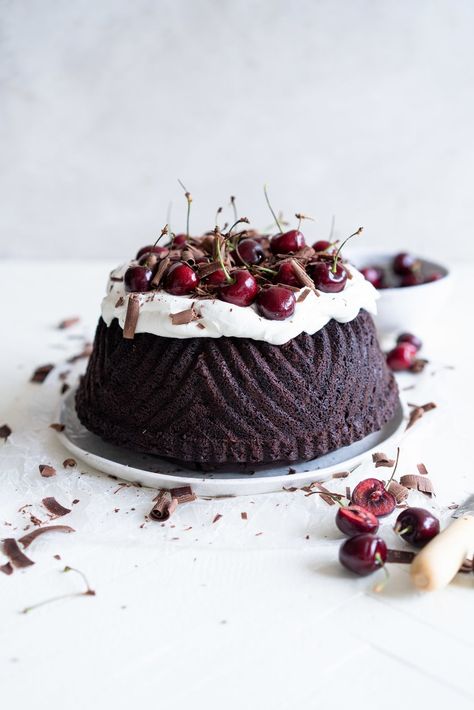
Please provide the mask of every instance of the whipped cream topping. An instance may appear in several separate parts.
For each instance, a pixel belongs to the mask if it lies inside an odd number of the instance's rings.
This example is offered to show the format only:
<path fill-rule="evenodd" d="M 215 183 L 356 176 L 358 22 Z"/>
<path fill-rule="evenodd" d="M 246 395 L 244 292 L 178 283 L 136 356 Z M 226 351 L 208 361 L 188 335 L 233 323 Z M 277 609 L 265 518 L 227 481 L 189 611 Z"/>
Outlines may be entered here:
<path fill-rule="evenodd" d="M 203 337 L 231 337 L 248 338 L 278 345 L 282 345 L 304 332 L 311 335 L 323 328 L 332 318 L 343 324 L 354 319 L 362 308 L 375 315 L 377 291 L 354 266 L 345 264 L 351 275 L 343 291 L 333 294 L 318 291 L 319 296 L 310 291 L 304 300 L 296 304 L 294 316 L 284 321 L 269 320 L 259 315 L 256 306 L 241 307 L 217 299 L 201 299 L 191 296 L 174 296 L 162 290 L 152 291 L 139 295 L 140 309 L 136 332 L 153 334 L 158 336 L 180 338 Z M 102 303 L 102 317 L 108 326 L 117 317 L 120 327 L 124 327 L 129 295 L 124 288 L 123 276 L 129 265 L 128 263 L 111 272 L 109 280 L 107 294 Z M 174 325 L 170 316 L 190 308 L 193 304 L 199 319 L 186 324 Z M 306 289 L 302 288 L 299 293 L 295 292 L 296 299 Z"/>

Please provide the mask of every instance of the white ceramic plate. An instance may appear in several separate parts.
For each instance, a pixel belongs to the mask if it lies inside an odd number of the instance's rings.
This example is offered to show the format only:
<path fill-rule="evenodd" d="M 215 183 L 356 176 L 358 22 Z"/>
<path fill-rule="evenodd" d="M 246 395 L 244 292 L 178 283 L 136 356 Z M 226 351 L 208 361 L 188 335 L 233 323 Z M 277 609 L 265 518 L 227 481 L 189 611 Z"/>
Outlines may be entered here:
<path fill-rule="evenodd" d="M 354 468 L 364 457 L 381 448 L 394 445 L 400 440 L 406 425 L 406 414 L 400 401 L 394 418 L 380 431 L 370 435 L 360 441 L 314 460 L 292 465 L 293 474 L 289 474 L 289 466 L 257 466 L 253 473 L 232 472 L 204 473 L 181 468 L 156 456 L 137 453 L 106 442 L 83 427 L 76 414 L 74 402 L 75 390 L 70 390 L 62 402 L 58 419 L 66 428 L 57 434 L 62 443 L 75 457 L 101 472 L 113 475 L 126 481 L 139 483 L 150 488 L 171 488 L 190 484 L 196 494 L 208 496 L 237 495 L 249 495 L 277 491 L 290 486 L 302 486 L 314 481 L 328 480 L 334 472 Z"/>

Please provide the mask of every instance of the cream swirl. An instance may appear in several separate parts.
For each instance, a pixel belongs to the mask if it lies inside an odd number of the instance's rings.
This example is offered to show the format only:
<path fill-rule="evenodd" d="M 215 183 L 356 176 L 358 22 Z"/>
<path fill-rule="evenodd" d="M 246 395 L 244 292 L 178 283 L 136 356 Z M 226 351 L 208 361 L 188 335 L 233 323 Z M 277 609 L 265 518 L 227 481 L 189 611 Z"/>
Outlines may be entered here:
<path fill-rule="evenodd" d="M 318 291 L 318 295 L 310 291 L 305 299 L 296 303 L 295 314 L 285 321 L 268 320 L 259 314 L 255 305 L 244 307 L 236 306 L 218 299 L 201 299 L 191 296 L 175 296 L 161 290 L 140 294 L 140 310 L 136 329 L 136 333 L 148 333 L 164 337 L 184 338 L 199 337 L 229 337 L 248 338 L 277 345 L 282 345 L 304 332 L 311 335 L 323 328 L 332 318 L 341 323 L 352 321 L 362 308 L 372 314 L 376 313 L 377 291 L 354 266 L 346 266 L 353 278 L 349 278 L 343 291 L 333 294 Z M 108 285 L 108 291 L 102 303 L 102 317 L 108 326 L 115 317 L 123 329 L 128 303 L 128 295 L 124 288 L 123 275 L 130 264 L 126 263 L 111 273 Z M 189 323 L 174 325 L 170 316 L 190 308 L 193 303 L 199 319 Z"/>

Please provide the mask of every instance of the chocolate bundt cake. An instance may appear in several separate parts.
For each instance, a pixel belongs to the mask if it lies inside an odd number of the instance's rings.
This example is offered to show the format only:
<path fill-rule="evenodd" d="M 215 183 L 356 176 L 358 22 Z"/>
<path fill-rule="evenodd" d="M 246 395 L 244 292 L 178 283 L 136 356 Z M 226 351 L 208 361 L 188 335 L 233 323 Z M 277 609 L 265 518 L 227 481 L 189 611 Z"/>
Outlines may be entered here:
<path fill-rule="evenodd" d="M 371 314 L 377 293 L 358 271 L 336 257 L 333 249 L 317 252 L 303 244 L 289 252 L 273 254 L 269 239 L 238 236 L 230 246 L 218 232 L 212 237 L 189 239 L 179 249 L 175 244 L 154 253 L 149 249 L 138 256 L 142 263 L 132 262 L 112 273 L 96 333 L 92 355 L 76 396 L 77 411 L 82 424 L 105 440 L 139 451 L 158 455 L 204 471 L 235 463 L 240 466 L 309 460 L 359 440 L 381 428 L 394 414 L 398 401 L 397 387 L 378 345 Z M 255 242 L 264 257 L 239 269 L 239 255 L 249 241 Z M 326 265 L 335 277 L 342 273 L 343 287 L 330 291 L 322 281 L 318 264 Z"/>

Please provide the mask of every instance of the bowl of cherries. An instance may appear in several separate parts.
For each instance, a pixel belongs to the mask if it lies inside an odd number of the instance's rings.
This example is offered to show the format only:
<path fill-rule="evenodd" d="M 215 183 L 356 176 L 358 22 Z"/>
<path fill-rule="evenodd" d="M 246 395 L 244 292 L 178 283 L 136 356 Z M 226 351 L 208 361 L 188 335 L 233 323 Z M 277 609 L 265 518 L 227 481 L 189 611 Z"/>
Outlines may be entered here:
<path fill-rule="evenodd" d="M 405 251 L 395 254 L 354 251 L 350 259 L 379 292 L 375 322 L 381 337 L 390 337 L 402 331 L 411 330 L 429 332 L 430 322 L 438 317 L 451 288 L 451 279 L 448 268 Z"/>

